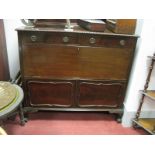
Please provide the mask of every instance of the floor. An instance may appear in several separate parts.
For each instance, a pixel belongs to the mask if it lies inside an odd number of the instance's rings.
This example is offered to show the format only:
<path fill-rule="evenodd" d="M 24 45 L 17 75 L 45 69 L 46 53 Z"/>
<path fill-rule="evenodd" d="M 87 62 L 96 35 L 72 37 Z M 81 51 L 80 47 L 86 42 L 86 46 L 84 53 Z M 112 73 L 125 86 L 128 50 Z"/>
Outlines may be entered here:
<path fill-rule="evenodd" d="M 29 121 L 24 125 L 26 126 L 21 126 L 20 127 L 18 118 L 15 119 L 17 120 L 12 121 L 10 120 L 6 122 L 5 126 L 4 126 L 7 133 L 7 134 L 12 135 L 147 135 L 147 133 L 143 130 L 142 129 L 124 128 L 121 124 L 116 122 L 115 117 L 116 116 L 109 114 L 97 113 L 87 112 L 89 113 L 79 112 L 39 112 L 37 113 L 33 113 L 29 114 Z"/>

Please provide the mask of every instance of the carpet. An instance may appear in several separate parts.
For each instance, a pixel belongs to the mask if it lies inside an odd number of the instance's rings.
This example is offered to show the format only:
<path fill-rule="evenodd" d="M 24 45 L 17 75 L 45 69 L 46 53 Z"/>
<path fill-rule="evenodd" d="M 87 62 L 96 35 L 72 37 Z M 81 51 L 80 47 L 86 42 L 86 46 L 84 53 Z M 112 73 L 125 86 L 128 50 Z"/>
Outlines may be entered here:
<path fill-rule="evenodd" d="M 19 124 L 19 120 L 17 117 L 14 121 L 8 120 L 5 124 L 5 128 L 6 132 L 10 135 L 145 135 L 147 134 L 143 129 L 126 128 L 121 125 L 121 123 L 117 123 L 115 119 L 115 115 L 111 114 L 100 113 L 94 112 L 49 112 L 45 111 L 47 112 L 30 113 L 29 115 L 29 119 L 25 126 L 20 126 Z"/>

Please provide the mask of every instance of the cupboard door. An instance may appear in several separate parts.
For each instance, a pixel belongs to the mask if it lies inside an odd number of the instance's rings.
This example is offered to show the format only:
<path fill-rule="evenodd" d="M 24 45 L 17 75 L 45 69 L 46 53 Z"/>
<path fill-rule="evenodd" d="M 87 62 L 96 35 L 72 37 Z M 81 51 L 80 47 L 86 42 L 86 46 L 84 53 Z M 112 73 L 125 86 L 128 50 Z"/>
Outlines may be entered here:
<path fill-rule="evenodd" d="M 124 84 L 122 83 L 113 83 L 95 82 L 80 82 L 79 85 L 79 86 L 78 105 L 81 107 L 115 107 L 119 107 L 122 102 L 124 91 Z"/>
<path fill-rule="evenodd" d="M 35 81 L 29 81 L 27 84 L 28 90 L 28 94 L 31 107 L 32 106 L 42 106 L 46 107 L 48 106 L 65 107 L 71 107 L 74 102 L 74 89 L 75 85 L 74 82 L 66 81 L 53 81 L 49 82 Z"/>

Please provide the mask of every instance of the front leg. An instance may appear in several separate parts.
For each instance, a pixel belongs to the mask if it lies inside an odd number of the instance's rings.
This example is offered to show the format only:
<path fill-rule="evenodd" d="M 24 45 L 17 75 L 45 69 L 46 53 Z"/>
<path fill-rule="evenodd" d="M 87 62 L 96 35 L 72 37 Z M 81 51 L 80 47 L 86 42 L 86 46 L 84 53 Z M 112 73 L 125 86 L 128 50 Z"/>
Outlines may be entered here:
<path fill-rule="evenodd" d="M 122 121 L 122 115 L 124 114 L 120 113 L 118 114 L 116 114 L 116 121 L 119 123 L 123 122 Z"/>

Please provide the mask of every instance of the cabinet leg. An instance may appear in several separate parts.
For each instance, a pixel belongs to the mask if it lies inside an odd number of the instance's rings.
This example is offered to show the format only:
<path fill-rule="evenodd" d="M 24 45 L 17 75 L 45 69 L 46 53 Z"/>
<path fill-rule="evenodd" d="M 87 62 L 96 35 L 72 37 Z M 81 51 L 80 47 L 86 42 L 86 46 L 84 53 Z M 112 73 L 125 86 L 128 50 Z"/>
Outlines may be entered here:
<path fill-rule="evenodd" d="M 28 121 L 27 118 L 24 117 L 24 113 L 23 108 L 21 103 L 19 107 L 20 123 L 22 126 L 25 125 L 26 122 Z"/>
<path fill-rule="evenodd" d="M 9 117 L 8 116 L 8 120 L 15 121 L 16 117 L 16 114 L 13 115 Z"/>
<path fill-rule="evenodd" d="M 138 125 L 134 122 L 133 121 L 132 125 L 134 129 L 140 128 L 139 125 Z"/>
<path fill-rule="evenodd" d="M 138 121 L 138 119 L 140 114 L 140 110 L 138 110 L 136 114 L 135 120 Z"/>
<path fill-rule="evenodd" d="M 152 131 L 155 135 L 155 125 Z"/>
<path fill-rule="evenodd" d="M 0 126 L 3 126 L 3 120 L 0 120 Z"/>
<path fill-rule="evenodd" d="M 122 114 L 116 114 L 116 121 L 119 123 L 123 122 L 122 121 Z"/>

